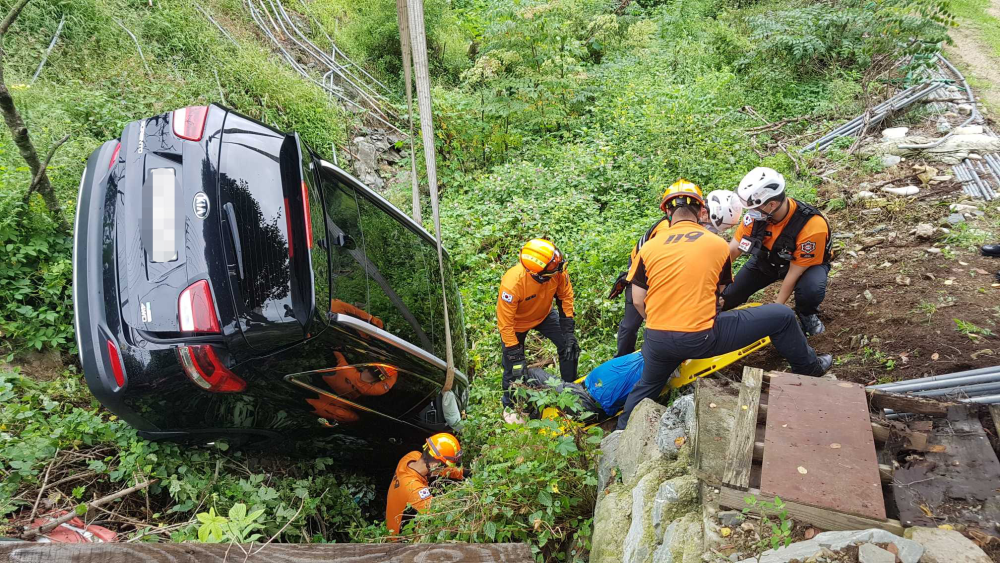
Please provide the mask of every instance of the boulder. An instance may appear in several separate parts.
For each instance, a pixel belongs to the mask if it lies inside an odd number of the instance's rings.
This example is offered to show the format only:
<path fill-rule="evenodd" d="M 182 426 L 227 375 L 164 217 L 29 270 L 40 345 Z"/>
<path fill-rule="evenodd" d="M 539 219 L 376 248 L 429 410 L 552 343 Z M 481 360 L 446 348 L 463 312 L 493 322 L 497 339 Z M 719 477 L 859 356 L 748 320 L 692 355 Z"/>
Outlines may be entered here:
<path fill-rule="evenodd" d="M 703 535 L 701 524 L 696 514 L 690 513 L 683 517 L 670 523 L 664 531 L 662 538 L 653 555 L 652 563 L 702 563 Z"/>
<path fill-rule="evenodd" d="M 739 563 L 789 563 L 792 559 L 805 560 L 823 549 L 838 551 L 850 545 L 858 545 L 864 543 L 891 543 L 897 548 L 899 561 L 903 563 L 919 563 L 924 552 L 924 547 L 915 541 L 902 538 L 884 530 L 875 528 L 858 531 L 844 531 L 824 532 L 816 535 L 813 539 L 795 543 L 777 550 L 769 550 L 764 552 L 759 560 L 755 558 L 745 559 Z"/>
<path fill-rule="evenodd" d="M 617 450 L 617 466 L 621 472 L 622 478 L 626 483 L 632 481 L 636 474 L 637 469 L 645 462 L 661 456 L 656 440 L 660 420 L 667 408 L 649 399 L 645 399 L 636 406 L 629 419 L 628 424 L 621 437 Z"/>
<path fill-rule="evenodd" d="M 590 563 L 620 563 L 622 559 L 622 547 L 629 532 L 633 505 L 631 493 L 620 484 L 614 484 L 609 489 L 598 492 L 599 498 L 594 516 L 594 525 Z"/>
<path fill-rule="evenodd" d="M 922 545 L 925 551 L 920 563 L 989 563 L 991 560 L 984 551 L 967 538 L 957 531 L 934 528 L 915 527 L 906 529 L 904 533 L 905 537 Z"/>
<path fill-rule="evenodd" d="M 659 491 L 658 486 L 665 476 L 659 471 L 653 471 L 644 475 L 631 491 L 632 499 L 632 519 L 622 547 L 622 562 L 627 563 L 645 563 L 651 560 L 657 543 L 656 531 L 653 521 L 653 513 Z"/>
<path fill-rule="evenodd" d="M 895 563 L 895 555 L 870 543 L 864 543 L 859 548 L 859 563 Z"/>
<path fill-rule="evenodd" d="M 617 450 L 624 430 L 616 430 L 605 437 L 601 442 L 601 453 L 598 460 L 598 490 L 603 491 L 610 483 L 613 474 L 617 466 Z"/>
<path fill-rule="evenodd" d="M 374 190 L 381 190 L 384 186 L 385 182 L 379 175 L 377 171 L 377 146 L 367 138 L 363 137 L 354 138 L 354 153 L 356 157 L 353 162 L 354 171 L 359 180 Z"/>
<path fill-rule="evenodd" d="M 652 523 L 655 533 L 660 537 L 665 524 L 692 510 L 698 500 L 698 480 L 693 476 L 687 474 L 661 482 L 654 498 L 652 512 Z"/>
<path fill-rule="evenodd" d="M 687 394 L 676 399 L 670 407 L 661 416 L 656 437 L 656 443 L 661 453 L 669 458 L 674 458 L 683 445 L 694 438 L 696 421 L 693 394 Z"/>

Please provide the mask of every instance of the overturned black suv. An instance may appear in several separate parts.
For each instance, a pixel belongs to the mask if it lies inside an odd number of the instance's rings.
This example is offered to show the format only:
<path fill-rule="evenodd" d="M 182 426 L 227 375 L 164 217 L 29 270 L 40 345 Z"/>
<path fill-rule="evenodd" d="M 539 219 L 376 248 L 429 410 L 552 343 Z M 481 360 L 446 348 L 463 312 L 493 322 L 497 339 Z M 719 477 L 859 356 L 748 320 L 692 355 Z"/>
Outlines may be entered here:
<path fill-rule="evenodd" d="M 185 108 L 128 124 L 119 140 L 107 142 L 90 156 L 81 181 L 74 237 L 74 293 L 76 332 L 84 373 L 91 392 L 111 411 L 151 439 L 254 444 L 328 436 L 360 438 L 376 451 L 383 445 L 409 443 L 457 424 L 468 396 L 468 381 L 463 373 L 466 343 L 459 293 L 447 264 L 444 273 L 457 369 L 452 392 L 441 393 L 446 378 L 444 316 L 435 240 L 419 225 L 340 168 L 322 160 L 294 135 L 283 133 L 217 105 Z"/>

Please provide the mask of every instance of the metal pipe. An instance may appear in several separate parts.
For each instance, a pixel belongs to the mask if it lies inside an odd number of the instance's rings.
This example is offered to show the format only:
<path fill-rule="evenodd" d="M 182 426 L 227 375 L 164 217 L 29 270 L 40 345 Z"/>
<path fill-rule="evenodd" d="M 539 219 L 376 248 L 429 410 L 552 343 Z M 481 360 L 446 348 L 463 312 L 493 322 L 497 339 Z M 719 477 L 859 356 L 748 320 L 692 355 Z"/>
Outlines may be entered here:
<path fill-rule="evenodd" d="M 990 395 L 978 397 L 973 397 L 966 399 L 962 399 L 961 402 L 969 403 L 986 404 L 993 404 L 1000 403 L 1000 394 L 993 394 L 995 395 Z"/>
<path fill-rule="evenodd" d="M 1000 179 L 988 165 L 984 166 L 983 160 L 975 162 L 977 167 L 978 167 L 980 175 L 984 180 L 985 185 L 989 188 L 991 197 L 991 199 L 995 198 L 996 194 L 989 182 L 987 174 L 992 177 L 999 187 L 1000 185 Z"/>
<path fill-rule="evenodd" d="M 977 172 L 969 160 L 964 161 L 967 169 L 971 172 L 973 179 L 981 192 L 984 200 L 988 201 L 993 199 L 992 189 L 987 186 Z"/>
<path fill-rule="evenodd" d="M 1000 186 L 1000 158 L 997 157 L 997 155 L 989 154 L 985 154 L 984 158 L 987 164 L 987 167 L 991 170 L 995 177 L 998 181 L 998 186 Z"/>
<path fill-rule="evenodd" d="M 992 366 L 983 368 L 933 376 L 926 377 L 914 380 L 910 380 L 876 385 L 867 387 L 868 389 L 881 390 L 887 390 L 890 388 L 896 388 L 900 387 L 965 377 L 1000 372 L 1000 366 Z"/>
<path fill-rule="evenodd" d="M 961 387 L 967 385 L 996 382 L 1000 382 L 1000 368 L 992 367 L 994 371 L 973 375 L 956 378 L 925 382 L 919 380 L 914 382 L 892 388 L 888 388 L 878 389 L 881 391 L 895 393 L 902 393 Z"/>
<path fill-rule="evenodd" d="M 978 384 L 964 385 L 953 387 L 939 389 L 925 390 L 913 392 L 911 395 L 925 397 L 937 397 L 950 395 L 969 396 L 980 395 L 1000 391 L 1000 379 L 995 381 Z"/>

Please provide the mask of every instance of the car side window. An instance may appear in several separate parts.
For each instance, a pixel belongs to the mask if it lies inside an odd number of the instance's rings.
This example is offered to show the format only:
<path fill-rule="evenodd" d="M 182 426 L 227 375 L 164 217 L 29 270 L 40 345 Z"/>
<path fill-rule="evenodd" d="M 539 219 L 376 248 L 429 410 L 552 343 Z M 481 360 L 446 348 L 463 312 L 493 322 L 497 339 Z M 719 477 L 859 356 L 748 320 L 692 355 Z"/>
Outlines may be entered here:
<path fill-rule="evenodd" d="M 429 261 L 425 251 L 422 237 L 363 191 L 358 189 L 358 200 L 368 262 L 368 268 L 371 312 L 385 321 L 385 330 L 429 352 L 435 352 L 434 336 L 439 329 L 435 321 L 433 302 L 441 299 L 430 287 L 431 276 L 430 269 L 438 267 L 436 262 Z"/>
<path fill-rule="evenodd" d="M 329 267 L 330 275 L 328 304 L 330 312 L 356 316 L 379 326 L 375 319 L 365 318 L 369 310 L 368 284 L 366 270 L 366 255 L 363 235 L 361 230 L 359 209 L 354 189 L 339 181 L 332 173 L 320 168 L 320 184 L 323 194 L 323 200 L 326 210 L 326 233 L 330 250 L 329 257 Z"/>

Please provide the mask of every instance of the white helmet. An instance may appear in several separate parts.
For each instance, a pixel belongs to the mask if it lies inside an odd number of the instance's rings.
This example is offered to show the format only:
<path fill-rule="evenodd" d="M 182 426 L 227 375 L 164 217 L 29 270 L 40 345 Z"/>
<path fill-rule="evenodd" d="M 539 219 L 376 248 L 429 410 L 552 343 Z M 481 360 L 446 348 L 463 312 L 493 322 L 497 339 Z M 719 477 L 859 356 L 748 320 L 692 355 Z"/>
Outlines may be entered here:
<path fill-rule="evenodd" d="M 717 190 L 710 193 L 707 197 L 707 203 L 709 211 L 710 224 L 719 232 L 722 232 L 737 225 L 743 210 L 743 207 L 736 193 L 728 190 Z"/>
<path fill-rule="evenodd" d="M 737 190 L 737 194 L 743 206 L 748 209 L 754 209 L 766 203 L 783 194 L 785 189 L 785 181 L 782 175 L 775 170 L 767 167 L 757 167 L 747 174 L 741 181 Z"/>

